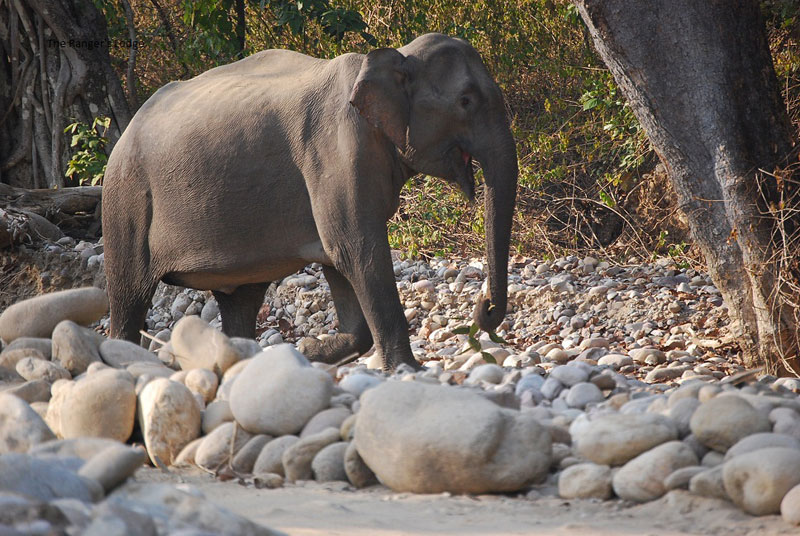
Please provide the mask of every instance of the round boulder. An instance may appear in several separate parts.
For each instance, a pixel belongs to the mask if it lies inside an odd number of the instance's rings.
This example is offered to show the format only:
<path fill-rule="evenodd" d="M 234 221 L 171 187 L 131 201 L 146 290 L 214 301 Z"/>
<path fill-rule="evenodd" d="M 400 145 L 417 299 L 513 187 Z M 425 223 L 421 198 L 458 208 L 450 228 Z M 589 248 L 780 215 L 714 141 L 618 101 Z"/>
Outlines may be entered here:
<path fill-rule="evenodd" d="M 101 335 L 87 328 L 82 327 L 69 320 L 64 320 L 55 327 L 52 333 L 52 361 L 59 364 L 68 371 L 73 377 L 81 374 L 86 371 L 90 364 L 94 362 L 100 362 L 99 347 L 103 339 Z"/>
<path fill-rule="evenodd" d="M 311 417 L 329 406 L 333 387 L 332 377 L 322 370 L 301 364 L 305 358 L 291 345 L 284 344 L 270 347 L 250 360 L 247 366 L 235 379 L 230 394 L 230 408 L 237 422 L 250 433 L 277 436 L 299 433 Z"/>
<path fill-rule="evenodd" d="M 570 428 L 574 448 L 577 454 L 597 464 L 614 466 L 623 464 L 650 449 L 665 442 L 677 439 L 678 435 L 675 425 L 667 418 L 661 415 L 650 413 L 637 413 L 629 414 L 611 413 L 592 416 L 583 414 L 573 422 Z"/>
<path fill-rule="evenodd" d="M 337 442 L 326 446 L 319 451 L 314 457 L 311 466 L 312 472 L 314 479 L 320 482 L 341 481 L 348 481 L 344 460 L 346 451 L 349 443 L 345 442 Z"/>
<path fill-rule="evenodd" d="M 685 467 L 698 465 L 699 461 L 690 447 L 679 441 L 671 441 L 660 445 L 638 456 L 627 463 L 615 473 L 612 482 L 614 491 L 620 498 L 636 502 L 645 502 L 657 499 L 667 492 L 664 481 L 668 476 L 678 469 Z"/>
<path fill-rule="evenodd" d="M 170 342 L 177 360 L 183 370 L 202 368 L 215 372 L 218 376 L 222 376 L 226 370 L 243 358 L 238 349 L 225 334 L 214 328 L 197 316 L 185 316 L 176 323 Z"/>
<path fill-rule="evenodd" d="M 103 362 L 114 368 L 125 368 L 134 363 L 144 362 L 162 365 L 162 363 L 155 354 L 136 344 L 129 341 L 117 339 L 107 339 L 100 344 L 99 349 L 100 356 Z"/>
<path fill-rule="evenodd" d="M 56 325 L 67 319 L 84 326 L 97 321 L 108 311 L 108 300 L 104 290 L 93 287 L 84 287 L 45 294 L 16 303 L 6 309 L 0 316 L 0 339 L 9 343 L 20 337 L 50 337 Z"/>
<path fill-rule="evenodd" d="M 551 439 L 549 431 L 528 414 L 502 408 L 482 396 L 461 388 L 412 382 L 389 381 L 362 394 L 354 438 L 359 455 L 382 482 L 394 490 L 421 493 L 479 493 L 515 491 L 544 477 L 547 473 L 551 459 Z"/>
<path fill-rule="evenodd" d="M 199 435 L 201 428 L 201 412 L 190 390 L 182 384 L 163 378 L 156 378 L 149 382 L 139 394 L 139 421 L 148 454 L 155 466 L 157 458 L 167 465 L 171 465 L 185 446 Z"/>
<path fill-rule="evenodd" d="M 133 382 L 127 373 L 113 369 L 97 371 L 74 382 L 59 381 L 60 389 L 54 391 L 54 396 L 48 409 L 48 421 L 52 410 L 57 412 L 59 419 L 58 431 L 63 438 L 71 438 L 87 436 L 109 438 L 124 442 L 130 437 L 134 425 L 136 409 L 136 396 Z"/>
<path fill-rule="evenodd" d="M 789 491 L 800 483 L 800 451 L 792 448 L 772 447 L 749 452 L 735 457 L 725 463 L 722 469 L 725 492 L 738 507 L 753 515 L 780 514 L 781 502 Z"/>
<path fill-rule="evenodd" d="M 0 392 L 0 454 L 12 452 L 26 453 L 32 446 L 55 439 L 56 437 L 41 417 L 25 401 L 15 396 Z"/>
<path fill-rule="evenodd" d="M 612 494 L 612 474 L 609 466 L 590 463 L 580 463 L 568 467 L 560 473 L 558 481 L 558 490 L 559 496 L 566 499 L 587 498 L 595 498 L 603 500 L 609 499 Z"/>
<path fill-rule="evenodd" d="M 800 525 L 800 484 L 794 487 L 786 494 L 781 502 L 781 515 L 784 521 L 793 525 Z"/>
<path fill-rule="evenodd" d="M 771 425 L 768 416 L 758 411 L 749 403 L 741 397 L 733 395 L 715 397 L 700 405 L 694 412 L 690 421 L 691 431 L 700 442 L 713 450 L 724 453 L 733 445 L 746 436 L 758 433 L 771 431 Z"/>

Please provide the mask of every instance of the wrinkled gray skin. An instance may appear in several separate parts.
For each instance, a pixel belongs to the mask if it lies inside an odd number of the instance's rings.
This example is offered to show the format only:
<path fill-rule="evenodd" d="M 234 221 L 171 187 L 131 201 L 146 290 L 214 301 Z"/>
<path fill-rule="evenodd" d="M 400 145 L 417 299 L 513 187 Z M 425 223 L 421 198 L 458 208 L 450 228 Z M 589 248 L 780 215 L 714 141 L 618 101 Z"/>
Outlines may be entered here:
<path fill-rule="evenodd" d="M 374 341 L 388 371 L 404 362 L 416 368 L 393 272 L 386 223 L 398 208 L 401 186 L 416 173 L 427 173 L 457 184 L 471 199 L 474 195 L 473 158 L 482 165 L 486 176 L 485 214 L 490 291 L 478 301 L 474 316 L 481 329 L 492 330 L 500 324 L 506 312 L 509 241 L 518 172 L 515 144 L 510 131 L 501 91 L 491 78 L 476 51 L 466 41 L 429 33 L 398 49 L 386 49 L 322 60 L 283 50 L 268 50 L 207 72 L 191 80 L 167 84 L 142 106 L 113 150 L 105 176 L 102 213 L 105 242 L 105 261 L 111 310 L 111 336 L 136 341 L 158 281 L 212 291 L 220 305 L 223 331 L 230 336 L 254 337 L 257 313 L 269 282 L 278 280 L 313 262 L 320 262 L 330 285 L 339 320 L 340 333 L 322 341 L 308 338 L 301 349 L 310 359 L 332 362 L 369 349 Z"/>

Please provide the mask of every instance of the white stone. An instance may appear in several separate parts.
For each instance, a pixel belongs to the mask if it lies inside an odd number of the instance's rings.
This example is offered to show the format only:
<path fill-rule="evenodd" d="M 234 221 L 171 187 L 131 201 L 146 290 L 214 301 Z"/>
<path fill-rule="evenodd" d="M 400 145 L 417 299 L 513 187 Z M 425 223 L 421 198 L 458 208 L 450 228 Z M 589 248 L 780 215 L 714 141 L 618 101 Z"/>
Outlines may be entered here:
<path fill-rule="evenodd" d="M 781 502 L 780 510 L 783 520 L 788 523 L 794 525 L 800 525 L 800 483 L 794 487 L 786 494 Z"/>
<path fill-rule="evenodd" d="M 598 365 L 605 366 L 609 366 L 615 369 L 618 369 L 624 366 L 628 366 L 633 364 L 633 359 L 629 356 L 615 353 L 611 353 L 601 357 L 598 361 Z"/>
<path fill-rule="evenodd" d="M 65 320 L 70 320 L 80 325 L 86 326 L 100 319 L 108 310 L 108 300 L 104 290 L 92 287 L 84 287 L 45 294 L 16 303 L 6 309 L 0 316 L 0 339 L 9 343 L 20 337 L 50 337 L 57 324 Z"/>
<path fill-rule="evenodd" d="M 341 389 L 359 398 L 363 392 L 380 384 L 385 380 L 380 376 L 371 374 L 355 372 L 347 375 L 340 381 L 339 386 Z"/>
<path fill-rule="evenodd" d="M 228 464 L 231 460 L 246 444 L 254 436 L 236 426 L 231 422 L 221 424 L 201 441 L 194 456 L 194 463 L 207 471 L 215 472 Z"/>
<path fill-rule="evenodd" d="M 717 396 L 699 406 L 695 411 L 690 421 L 691 431 L 699 441 L 708 447 L 723 453 L 742 438 L 752 434 L 771 431 L 771 427 L 768 417 L 755 409 L 745 400 L 737 396 Z"/>
<path fill-rule="evenodd" d="M 590 463 L 579 463 L 568 467 L 559 474 L 558 483 L 558 490 L 559 496 L 565 499 L 588 498 L 595 498 L 603 500 L 609 499 L 612 494 L 612 473 L 609 466 Z"/>
<path fill-rule="evenodd" d="M 551 460 L 551 440 L 549 432 L 530 415 L 499 407 L 480 395 L 455 387 L 408 382 L 389 381 L 363 394 L 356 424 L 354 440 L 359 454 L 382 482 L 394 490 L 421 493 L 476 493 L 514 491 L 545 476 Z"/>
<path fill-rule="evenodd" d="M 642 453 L 662 443 L 677 439 L 677 431 L 673 423 L 664 416 L 650 413 L 640 414 L 612 414 L 584 415 L 576 419 L 570 427 L 575 452 L 587 459 L 596 463 L 606 465 L 622 465 Z"/>
<path fill-rule="evenodd" d="M 42 380 L 52 383 L 60 379 L 71 379 L 71 376 L 65 368 L 54 362 L 30 357 L 26 357 L 17 362 L 16 368 L 16 372 L 27 381 Z"/>
<path fill-rule="evenodd" d="M 106 369 L 97 371 L 73 382 L 61 380 L 53 385 L 53 397 L 48 408 L 48 422 L 51 422 L 51 412 L 58 416 L 58 433 L 62 438 L 73 438 L 85 436 L 110 438 L 124 443 L 130 436 L 134 426 L 136 406 L 136 396 L 132 377 L 125 372 L 113 369 Z"/>
<path fill-rule="evenodd" d="M 185 446 L 199 435 L 201 428 L 201 413 L 189 389 L 182 384 L 163 378 L 158 378 L 149 382 L 141 392 L 139 396 L 138 412 L 139 422 L 147 452 L 154 465 L 158 466 L 156 458 L 166 465 L 171 465 Z"/>
<path fill-rule="evenodd" d="M 594 383 L 586 382 L 582 382 L 572 386 L 567 393 L 566 402 L 569 407 L 583 409 L 589 404 L 603 402 L 605 398 L 602 392 Z"/>
<path fill-rule="evenodd" d="M 69 371 L 72 376 L 77 376 L 86 371 L 91 363 L 101 361 L 98 348 L 104 337 L 92 330 L 80 326 L 69 320 L 64 320 L 55 327 L 52 334 L 52 361 Z"/>
<path fill-rule="evenodd" d="M 726 462 L 722 469 L 725 490 L 733 503 L 752 515 L 764 515 L 780 513 L 780 505 L 783 498 L 792 488 L 800 483 L 800 451 L 792 448 L 772 447 L 753 451 L 737 456 Z"/>
<path fill-rule="evenodd" d="M 311 417 L 329 405 L 334 382 L 329 374 L 319 369 L 301 364 L 305 358 L 290 344 L 271 346 L 254 357 L 234 381 L 230 395 L 230 406 L 235 419 L 246 430 L 254 434 L 266 434 L 276 436 L 298 433 Z"/>
<path fill-rule="evenodd" d="M 685 467 L 699 465 L 699 460 L 690 447 L 679 441 L 669 441 L 641 454 L 628 462 L 615 473 L 612 482 L 614 491 L 620 498 L 636 502 L 647 502 L 659 498 L 667 491 L 664 485 L 664 480 L 676 470 Z"/>
<path fill-rule="evenodd" d="M 196 316 L 187 316 L 180 319 L 175 325 L 170 341 L 176 358 L 182 369 L 187 370 L 195 368 L 202 368 L 213 371 L 220 376 L 229 368 L 241 359 L 241 355 L 236 347 L 227 336 Z"/>
<path fill-rule="evenodd" d="M 215 397 L 219 383 L 218 376 L 208 369 L 197 368 L 189 370 L 184 379 L 183 384 L 192 392 L 200 395 L 203 399 L 205 403 L 211 402 Z"/>
<path fill-rule="evenodd" d="M 100 344 L 99 349 L 99 353 L 102 360 L 110 366 L 117 368 L 124 368 L 133 363 L 142 362 L 147 362 L 161 365 L 162 363 L 157 355 L 136 344 L 129 341 L 117 339 L 107 339 Z"/>
<path fill-rule="evenodd" d="M 56 439 L 56 437 L 41 417 L 23 400 L 15 396 L 0 392 L 0 455 L 12 452 L 25 453 L 35 445 Z"/>
<path fill-rule="evenodd" d="M 495 364 L 484 364 L 476 367 L 471 370 L 465 383 L 470 384 L 480 384 L 481 382 L 485 382 L 493 384 L 498 384 L 503 380 L 504 372 L 503 368 Z"/>
<path fill-rule="evenodd" d="M 570 387 L 579 383 L 588 381 L 589 373 L 585 370 L 576 366 L 571 366 L 563 365 L 561 366 L 554 367 L 550 373 L 550 376 L 556 379 L 565 386 Z"/>
<path fill-rule="evenodd" d="M 792 448 L 800 451 L 800 440 L 786 434 L 774 433 L 757 433 L 743 438 L 735 444 L 725 453 L 724 460 L 727 461 L 736 456 L 764 448 L 777 447 Z"/>

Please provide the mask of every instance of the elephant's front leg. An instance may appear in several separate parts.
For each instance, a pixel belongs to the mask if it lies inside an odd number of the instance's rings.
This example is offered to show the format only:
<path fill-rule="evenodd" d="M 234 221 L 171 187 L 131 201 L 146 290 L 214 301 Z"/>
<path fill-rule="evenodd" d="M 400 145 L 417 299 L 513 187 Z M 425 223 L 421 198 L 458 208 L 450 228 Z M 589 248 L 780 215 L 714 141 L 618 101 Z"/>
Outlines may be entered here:
<path fill-rule="evenodd" d="M 376 226 L 361 228 L 354 227 L 351 232 L 342 237 L 323 239 L 328 245 L 329 253 L 337 272 L 346 278 L 352 288 L 377 349 L 383 357 L 383 369 L 392 372 L 399 364 L 406 364 L 415 369 L 421 368 L 412 355 L 408 334 L 408 325 L 404 315 L 397 290 L 392 264 L 385 223 L 379 221 Z M 333 294 L 338 312 L 341 304 L 349 308 L 354 305 L 345 300 L 338 299 Z"/>
<path fill-rule="evenodd" d="M 339 333 L 321 340 L 309 337 L 302 340 L 298 346 L 299 350 L 311 360 L 327 363 L 335 363 L 354 355 L 359 356 L 367 352 L 373 344 L 373 338 L 355 292 L 349 281 L 333 267 L 324 266 L 323 270 L 330 287 L 338 318 L 339 328 Z"/>

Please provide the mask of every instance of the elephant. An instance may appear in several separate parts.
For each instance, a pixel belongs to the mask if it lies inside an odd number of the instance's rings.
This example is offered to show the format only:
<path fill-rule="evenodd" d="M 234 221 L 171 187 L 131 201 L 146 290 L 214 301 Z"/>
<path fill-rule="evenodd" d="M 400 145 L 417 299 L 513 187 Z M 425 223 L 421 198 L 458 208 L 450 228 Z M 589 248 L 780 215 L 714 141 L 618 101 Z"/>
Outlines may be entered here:
<path fill-rule="evenodd" d="M 367 352 L 374 344 L 388 372 L 403 364 L 419 369 L 410 347 L 408 326 L 397 290 L 386 224 L 399 207 L 401 187 L 413 176 L 427 173 L 455 184 L 471 200 L 475 194 L 474 160 L 485 173 L 485 218 L 488 285 L 477 301 L 472 318 L 482 330 L 495 330 L 506 314 L 509 246 L 518 174 L 517 153 L 502 92 L 469 42 L 440 34 L 425 34 L 399 49 L 379 48 L 365 54 L 349 53 L 330 59 L 317 59 L 289 50 L 265 50 L 186 80 L 166 84 L 142 105 L 114 147 L 108 161 L 103 185 L 102 219 L 111 337 L 137 341 L 158 282 L 211 291 L 218 302 L 225 335 L 255 338 L 256 318 L 269 284 L 316 262 L 321 264 L 333 298 L 339 325 L 338 333 L 322 339 L 304 338 L 300 349 L 309 359 L 332 363 Z"/>

